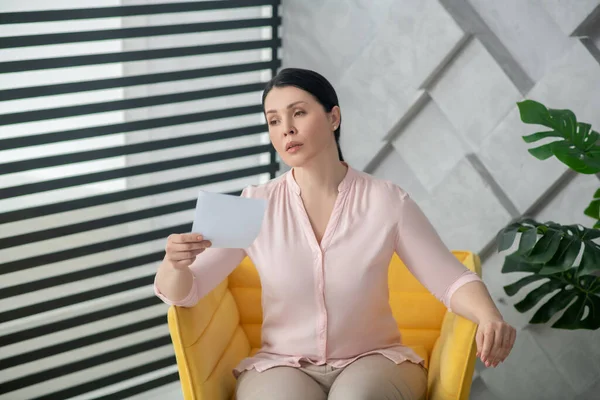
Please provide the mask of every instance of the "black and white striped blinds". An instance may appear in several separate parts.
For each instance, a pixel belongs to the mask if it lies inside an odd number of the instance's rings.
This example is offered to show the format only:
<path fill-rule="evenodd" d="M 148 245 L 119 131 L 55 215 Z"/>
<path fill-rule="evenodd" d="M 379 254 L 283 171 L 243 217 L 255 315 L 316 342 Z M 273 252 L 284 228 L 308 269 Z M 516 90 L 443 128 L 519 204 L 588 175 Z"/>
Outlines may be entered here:
<path fill-rule="evenodd" d="M 0 5 L 0 399 L 124 399 L 176 381 L 178 377 L 165 317 L 166 307 L 154 297 L 151 286 L 158 262 L 162 259 L 165 238 L 169 233 L 189 231 L 198 188 L 237 195 L 245 185 L 263 182 L 275 176 L 279 167 L 268 137 L 259 98 L 265 83 L 279 68 L 280 26 L 279 0 L 157 2 L 148 0 L 26 1 L 1 0 Z"/>

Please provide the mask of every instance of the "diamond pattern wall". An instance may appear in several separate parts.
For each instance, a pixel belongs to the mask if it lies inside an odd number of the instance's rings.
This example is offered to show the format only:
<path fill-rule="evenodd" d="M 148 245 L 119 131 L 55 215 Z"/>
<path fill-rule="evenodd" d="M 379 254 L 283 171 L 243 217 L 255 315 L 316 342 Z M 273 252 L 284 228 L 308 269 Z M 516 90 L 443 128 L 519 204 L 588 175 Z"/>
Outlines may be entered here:
<path fill-rule="evenodd" d="M 600 0 L 418 0 L 327 0 L 323 1 L 283 0 L 283 66 L 311 68 L 323 73 L 337 88 L 343 114 L 342 147 L 346 158 L 354 167 L 395 182 L 408 190 L 428 215 L 450 248 L 465 248 L 480 253 L 484 260 L 484 279 L 506 319 L 520 329 L 512 357 L 496 369 L 487 369 L 479 364 L 474 378 L 472 399 L 559 399 L 596 400 L 600 383 L 600 331 L 567 332 L 527 323 L 531 314 L 519 314 L 512 305 L 516 300 L 505 296 L 502 286 L 519 278 L 499 273 L 504 257 L 494 249 L 495 234 L 512 219 L 526 213 L 538 219 L 593 225 L 582 213 L 600 183 L 596 176 L 576 176 L 554 158 L 542 162 L 530 156 L 521 137 L 536 130 L 520 122 L 516 102 L 528 98 L 540 101 L 552 108 L 571 108 L 580 119 L 600 128 Z"/>

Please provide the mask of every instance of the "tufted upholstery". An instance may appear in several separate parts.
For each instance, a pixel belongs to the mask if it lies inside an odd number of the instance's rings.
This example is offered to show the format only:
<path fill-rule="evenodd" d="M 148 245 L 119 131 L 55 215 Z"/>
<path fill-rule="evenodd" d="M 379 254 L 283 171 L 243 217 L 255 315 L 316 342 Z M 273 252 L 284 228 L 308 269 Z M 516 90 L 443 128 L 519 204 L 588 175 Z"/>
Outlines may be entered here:
<path fill-rule="evenodd" d="M 231 371 L 240 361 L 260 348 L 262 315 L 260 282 L 256 269 L 247 257 L 228 278 L 192 308 L 170 307 L 168 314 L 169 328 L 175 351 L 185 400 L 227 400 L 233 397 L 235 381 Z M 428 398 L 434 400 L 468 400 L 475 361 L 475 324 L 450 312 L 415 279 L 395 254 L 390 264 L 389 277 L 390 303 L 404 342 L 424 358 L 429 369 L 428 386 Z M 453 251 L 454 255 L 471 270 L 481 274 L 480 260 L 477 255 L 464 251 Z"/>

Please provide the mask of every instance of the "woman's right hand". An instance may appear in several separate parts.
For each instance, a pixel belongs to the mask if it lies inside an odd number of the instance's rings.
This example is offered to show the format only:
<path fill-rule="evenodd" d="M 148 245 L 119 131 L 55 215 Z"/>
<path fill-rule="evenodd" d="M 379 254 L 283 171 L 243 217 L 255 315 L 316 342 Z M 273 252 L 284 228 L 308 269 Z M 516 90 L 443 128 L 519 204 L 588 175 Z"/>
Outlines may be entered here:
<path fill-rule="evenodd" d="M 207 248 L 211 246 L 211 242 L 203 239 L 202 235 L 194 233 L 188 234 L 171 234 L 167 239 L 165 260 L 175 269 L 182 269 L 186 268 L 193 263 L 197 255 L 201 253 Z"/>

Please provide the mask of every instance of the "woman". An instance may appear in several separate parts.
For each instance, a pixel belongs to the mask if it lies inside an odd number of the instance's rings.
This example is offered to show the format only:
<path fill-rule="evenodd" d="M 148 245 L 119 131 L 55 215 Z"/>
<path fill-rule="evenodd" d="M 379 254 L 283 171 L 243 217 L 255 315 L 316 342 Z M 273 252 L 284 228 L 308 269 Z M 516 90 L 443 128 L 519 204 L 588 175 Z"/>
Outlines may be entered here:
<path fill-rule="evenodd" d="M 478 324 L 477 340 L 478 354 L 487 367 L 496 366 L 508 356 L 515 339 L 515 330 L 504 321 L 479 277 L 461 264 L 447 248 L 418 206 L 404 190 L 394 184 L 355 170 L 344 162 L 339 144 L 341 115 L 335 90 L 326 79 L 312 70 L 284 69 L 268 83 L 263 95 L 263 104 L 272 144 L 291 170 L 265 184 L 246 187 L 241 196 L 268 199 L 268 207 L 259 236 L 248 249 L 212 249 L 199 233 L 169 236 L 165 258 L 157 271 L 155 293 L 168 304 L 193 306 L 229 275 L 247 254 L 252 259 L 260 274 L 263 300 L 262 348 L 258 354 L 242 361 L 233 372 L 238 379 L 236 392 L 238 400 L 294 400 L 425 399 L 427 376 L 422 359 L 408 347 L 403 346 L 388 300 L 388 265 L 395 251 L 418 280 L 452 311 Z"/>

